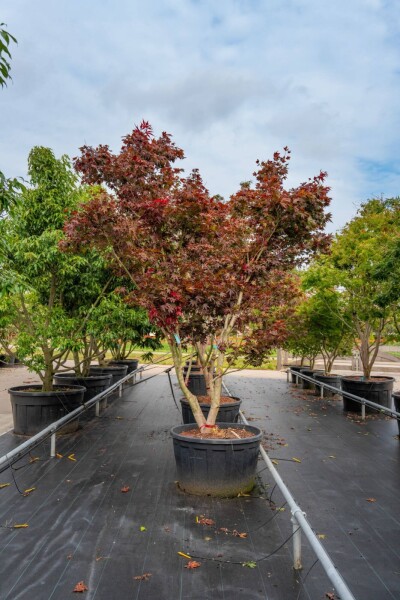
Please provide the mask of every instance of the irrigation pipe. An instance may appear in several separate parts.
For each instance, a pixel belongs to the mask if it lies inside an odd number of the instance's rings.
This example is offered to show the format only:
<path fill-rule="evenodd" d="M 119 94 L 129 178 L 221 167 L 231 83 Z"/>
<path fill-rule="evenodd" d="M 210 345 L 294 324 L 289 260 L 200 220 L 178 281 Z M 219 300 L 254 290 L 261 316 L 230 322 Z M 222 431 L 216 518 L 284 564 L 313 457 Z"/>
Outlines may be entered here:
<path fill-rule="evenodd" d="M 281 492 L 291 509 L 293 530 L 299 529 L 293 536 L 294 566 L 295 570 L 301 568 L 301 534 L 300 527 L 306 537 L 334 587 L 341 600 L 356 600 L 354 596 L 350 590 L 328 554 L 322 545 L 308 522 L 305 514 L 296 502 L 271 461 L 266 451 L 260 445 L 260 453 Z M 244 424 L 250 425 L 241 410 L 239 413 Z M 229 395 L 232 395 L 227 387 L 223 382 L 224 388 Z"/>

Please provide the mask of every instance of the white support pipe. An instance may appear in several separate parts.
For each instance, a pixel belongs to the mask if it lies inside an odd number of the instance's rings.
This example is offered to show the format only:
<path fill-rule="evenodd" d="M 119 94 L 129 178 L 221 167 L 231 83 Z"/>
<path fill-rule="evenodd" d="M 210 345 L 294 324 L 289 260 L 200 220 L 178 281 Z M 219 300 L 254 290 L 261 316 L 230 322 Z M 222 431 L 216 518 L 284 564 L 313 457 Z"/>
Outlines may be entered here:
<path fill-rule="evenodd" d="M 326 551 L 313 531 L 306 518 L 305 514 L 295 501 L 289 490 L 283 481 L 268 455 L 262 446 L 260 446 L 260 453 L 266 464 L 272 476 L 289 506 L 291 510 L 292 517 L 298 524 L 309 542 L 332 584 L 341 600 L 356 600 Z M 238 411 L 243 422 L 247 425 L 249 424 L 242 411 Z M 226 385 L 222 384 L 229 395 L 231 395 Z"/>
<path fill-rule="evenodd" d="M 292 524 L 293 536 L 293 566 L 294 570 L 302 570 L 302 558 L 301 535 L 301 529 L 295 517 L 292 514 L 291 520 Z"/>
<path fill-rule="evenodd" d="M 95 416 L 98 417 L 100 416 L 100 403 L 98 400 L 95 405 Z"/>
<path fill-rule="evenodd" d="M 122 384 L 121 384 L 118 389 L 118 396 L 121 397 L 122 397 Z"/>
<path fill-rule="evenodd" d="M 366 408 L 365 403 L 362 403 L 361 408 L 361 419 L 364 420 L 365 420 L 366 416 Z"/>
<path fill-rule="evenodd" d="M 51 444 L 50 455 L 53 459 L 56 455 L 56 434 L 54 431 L 51 436 Z"/>
<path fill-rule="evenodd" d="M 320 386 L 320 398 L 323 399 L 324 397 L 324 387 L 322 386 Z"/>

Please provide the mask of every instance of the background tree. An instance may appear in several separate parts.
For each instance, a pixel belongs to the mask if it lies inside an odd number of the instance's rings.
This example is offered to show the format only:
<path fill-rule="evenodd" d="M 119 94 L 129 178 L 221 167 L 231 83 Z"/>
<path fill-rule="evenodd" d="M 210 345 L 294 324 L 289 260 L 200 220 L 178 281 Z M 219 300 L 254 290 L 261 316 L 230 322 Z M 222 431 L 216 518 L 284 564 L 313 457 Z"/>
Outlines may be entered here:
<path fill-rule="evenodd" d="M 280 346 L 286 334 L 285 320 L 293 306 L 295 285 L 291 270 L 328 242 L 322 230 L 329 217 L 324 211 L 329 202 L 324 172 L 295 189 L 285 190 L 284 185 L 288 170 L 289 152 L 275 154 L 273 160 L 258 163 L 255 186 L 246 183 L 227 203 L 219 197 L 210 197 L 197 171 L 184 178 L 172 164 L 184 155 L 165 133 L 157 140 L 146 122 L 124 138 L 121 152 L 114 156 L 106 146 L 82 149 L 82 155 L 75 163 L 86 183 L 105 184 L 113 193 L 103 192 L 81 209 L 65 228 L 71 245 L 92 245 L 101 249 L 118 274 L 129 276 L 135 287 L 135 298 L 148 312 L 151 321 L 161 329 L 170 346 L 179 383 L 200 428 L 214 425 L 219 406 L 225 358 L 240 353 L 249 364 L 260 364 L 275 346 Z M 196 397 L 187 389 L 183 376 L 183 354 L 189 344 L 195 347 L 206 377 L 211 406 L 206 422 Z"/>
<path fill-rule="evenodd" d="M 378 300 L 387 287 L 385 282 L 376 277 L 376 271 L 387 253 L 393 239 L 398 237 L 400 221 L 400 199 L 372 199 L 362 205 L 355 216 L 336 237 L 332 246 L 330 255 L 320 260 L 326 270 L 330 270 L 330 276 L 341 289 L 353 323 L 354 342 L 360 353 L 364 377 L 369 378 L 385 332 L 392 322 L 394 306 L 390 303 L 383 303 Z"/>
<path fill-rule="evenodd" d="M 61 368 L 69 352 L 81 347 L 80 335 L 85 317 L 81 313 L 78 317 L 66 311 L 66 305 L 76 301 L 75 294 L 82 294 L 82 288 L 77 287 L 75 283 L 91 288 L 91 299 L 101 292 L 101 282 L 92 277 L 98 268 L 92 254 L 86 257 L 73 254 L 67 255 L 59 250 L 59 243 L 63 236 L 62 229 L 66 218 L 79 202 L 87 198 L 87 192 L 77 185 L 77 179 L 66 156 L 57 159 L 49 148 L 36 147 L 29 153 L 28 170 L 31 185 L 23 192 L 19 202 L 13 205 L 0 223 L 0 270 L 2 274 L 0 309 L 0 342 L 8 353 L 13 353 L 31 370 L 39 374 L 45 391 L 52 391 L 54 373 Z M 12 336 L 12 345 L 8 344 Z"/>

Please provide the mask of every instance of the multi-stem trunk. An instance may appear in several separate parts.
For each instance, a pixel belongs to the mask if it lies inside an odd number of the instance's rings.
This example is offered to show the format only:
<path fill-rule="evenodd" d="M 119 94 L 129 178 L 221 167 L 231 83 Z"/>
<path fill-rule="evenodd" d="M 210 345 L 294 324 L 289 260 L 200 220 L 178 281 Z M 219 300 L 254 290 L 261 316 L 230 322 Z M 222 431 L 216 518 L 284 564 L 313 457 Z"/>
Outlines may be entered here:
<path fill-rule="evenodd" d="M 380 319 L 379 324 L 374 328 L 370 322 L 363 323 L 359 322 L 356 323 L 357 331 L 359 340 L 356 344 L 360 353 L 360 358 L 363 369 L 363 375 L 366 380 L 370 378 L 373 366 L 378 354 L 383 330 L 385 325 L 384 319 Z M 371 336 L 373 340 L 371 343 Z"/>

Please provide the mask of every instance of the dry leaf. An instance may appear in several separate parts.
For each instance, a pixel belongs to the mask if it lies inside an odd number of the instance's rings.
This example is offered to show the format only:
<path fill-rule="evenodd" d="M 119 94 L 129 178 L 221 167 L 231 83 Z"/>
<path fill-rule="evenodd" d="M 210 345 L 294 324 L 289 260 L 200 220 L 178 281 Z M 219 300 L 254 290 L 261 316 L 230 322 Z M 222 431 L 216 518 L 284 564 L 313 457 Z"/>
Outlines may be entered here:
<path fill-rule="evenodd" d="M 40 458 L 38 457 L 30 457 L 29 464 L 30 462 L 30 464 L 40 460 Z"/>
<path fill-rule="evenodd" d="M 68 459 L 74 462 L 76 462 L 75 453 L 71 453 L 73 454 L 68 455 Z"/>
<path fill-rule="evenodd" d="M 245 532 L 241 533 L 236 530 L 233 530 L 232 533 L 233 536 L 241 538 L 247 538 L 248 534 Z"/>
<path fill-rule="evenodd" d="M 320 539 L 324 539 L 326 538 L 326 534 L 317 534 L 317 537 Z"/>
<path fill-rule="evenodd" d="M 190 569 L 195 569 L 201 566 L 201 563 L 200 563 L 196 561 L 192 560 L 193 561 L 189 561 L 185 566 L 185 568 Z"/>
<path fill-rule="evenodd" d="M 130 491 L 130 486 L 123 486 L 120 491 L 123 493 L 126 493 Z"/>
<path fill-rule="evenodd" d="M 329 458 L 335 459 L 337 457 L 334 455 L 329 455 Z"/>
<path fill-rule="evenodd" d="M 4 484 L 0 484 L 0 489 L 2 489 L 10 486 L 12 484 L 8 483 L 2 483 Z"/>
<path fill-rule="evenodd" d="M 63 455 L 59 453 L 56 453 L 56 458 L 60 458 L 59 459 L 63 458 Z"/>
<path fill-rule="evenodd" d="M 278 465 L 278 461 L 277 461 L 273 459 L 271 462 L 276 465 Z"/>
<path fill-rule="evenodd" d="M 326 598 L 328 598 L 328 600 L 335 600 L 335 594 L 332 592 L 330 592 L 325 594 Z"/>
<path fill-rule="evenodd" d="M 20 528 L 25 528 L 29 527 L 29 525 L 25 523 L 23 524 L 15 524 L 14 523 L 13 528 L 19 529 Z"/>
<path fill-rule="evenodd" d="M 365 499 L 369 502 L 373 503 L 376 502 L 376 499 L 371 497 L 372 498 L 369 498 Z"/>
<path fill-rule="evenodd" d="M 140 526 L 140 531 L 143 532 L 147 531 L 147 528 L 144 526 Z"/>
<path fill-rule="evenodd" d="M 190 559 L 192 558 L 188 555 L 184 553 L 179 551 L 178 554 L 179 555 L 185 558 Z"/>
<path fill-rule="evenodd" d="M 134 576 L 134 580 L 141 581 L 149 581 L 149 580 L 152 575 L 151 573 L 144 573 L 144 574 L 136 576 Z"/>
<path fill-rule="evenodd" d="M 224 527 L 220 527 L 222 528 L 219 528 L 219 530 L 225 533 L 229 533 L 229 529 Z"/>
<path fill-rule="evenodd" d="M 301 463 L 301 460 L 295 457 L 292 457 L 292 459 L 294 462 Z"/>
<path fill-rule="evenodd" d="M 77 583 L 73 591 L 74 592 L 84 592 L 88 590 L 88 588 L 83 581 L 81 581 Z"/>
<path fill-rule="evenodd" d="M 211 519 L 203 517 L 200 517 L 197 522 L 202 525 L 206 525 L 211 526 L 215 525 L 215 521 L 214 521 Z"/>
<path fill-rule="evenodd" d="M 37 488 L 33 487 L 31 488 L 29 488 L 25 490 L 23 494 L 24 496 L 28 496 L 31 493 Z"/>

